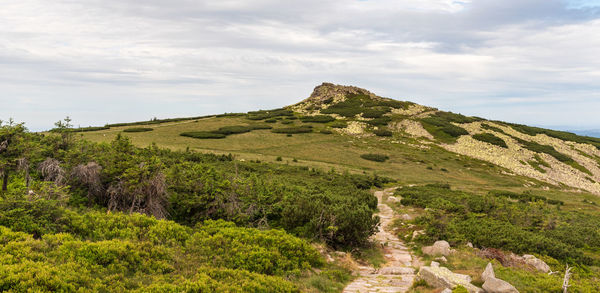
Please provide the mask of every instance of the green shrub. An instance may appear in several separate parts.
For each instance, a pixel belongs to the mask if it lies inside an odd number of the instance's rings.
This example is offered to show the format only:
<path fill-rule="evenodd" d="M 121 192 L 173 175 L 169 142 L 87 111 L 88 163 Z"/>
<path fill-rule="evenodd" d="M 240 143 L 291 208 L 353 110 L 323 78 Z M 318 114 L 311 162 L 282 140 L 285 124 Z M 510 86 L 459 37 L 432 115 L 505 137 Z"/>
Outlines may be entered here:
<path fill-rule="evenodd" d="M 527 162 L 530 165 L 536 170 L 542 173 L 546 173 L 547 171 L 544 169 L 540 167 L 543 166 L 547 168 L 551 168 L 551 166 L 537 154 L 534 155 L 534 160 L 531 160 Z"/>
<path fill-rule="evenodd" d="M 269 230 L 263 231 L 251 228 L 240 228 L 223 221 L 208 221 L 198 228 L 198 232 L 194 233 L 187 242 L 185 249 L 189 256 L 195 258 L 194 262 L 210 263 L 214 266 L 245 270 L 268 275 L 278 275 L 297 274 L 308 269 L 312 266 L 317 266 L 321 264 L 320 255 L 309 243 L 288 234 L 281 230 Z"/>
<path fill-rule="evenodd" d="M 240 117 L 248 115 L 245 113 L 225 113 L 221 114 L 215 115 L 215 117 Z"/>
<path fill-rule="evenodd" d="M 273 118 L 269 119 L 266 119 L 265 122 L 268 123 L 276 123 L 277 121 L 277 119 Z"/>
<path fill-rule="evenodd" d="M 389 110 L 391 109 L 387 108 L 385 109 L 365 109 L 362 114 L 362 117 L 367 118 L 377 118 L 381 117 L 385 114 L 391 111 Z"/>
<path fill-rule="evenodd" d="M 393 132 L 388 129 L 382 128 L 380 128 L 373 131 L 373 132 L 376 136 L 385 137 L 389 137 L 393 135 Z"/>
<path fill-rule="evenodd" d="M 208 115 L 204 116 L 190 117 L 176 118 L 158 119 L 154 118 L 148 121 L 143 121 L 124 123 L 120 123 L 108 124 L 104 126 L 106 127 L 119 127 L 124 126 L 145 125 L 151 125 L 164 123 L 171 122 L 178 122 L 183 121 L 194 120 L 211 117 L 214 117 L 214 115 Z"/>
<path fill-rule="evenodd" d="M 123 132 L 145 132 L 152 131 L 155 129 L 151 128 L 137 127 L 136 128 L 132 128 L 124 129 Z"/>
<path fill-rule="evenodd" d="M 328 129 L 324 129 L 320 131 L 320 133 L 325 134 L 332 134 L 333 132 L 332 130 Z"/>
<path fill-rule="evenodd" d="M 499 146 L 503 148 L 508 148 L 506 142 L 502 139 L 490 133 L 480 133 L 478 134 L 474 134 L 472 137 L 477 140 L 484 142 L 489 143 L 493 145 Z"/>
<path fill-rule="evenodd" d="M 390 158 L 386 155 L 380 154 L 376 154 L 370 153 L 368 154 L 362 154 L 360 157 L 366 160 L 368 160 L 378 162 L 384 162 Z"/>
<path fill-rule="evenodd" d="M 345 121 L 340 120 L 336 120 L 336 121 L 329 123 L 328 125 L 333 128 L 346 128 L 348 125 L 349 124 Z"/>
<path fill-rule="evenodd" d="M 504 134 L 506 134 L 502 129 L 495 127 L 485 123 L 482 123 L 481 126 L 482 129 L 493 131 Z"/>
<path fill-rule="evenodd" d="M 381 126 L 386 125 L 392 120 L 391 117 L 385 116 L 381 117 L 366 121 L 366 123 L 367 123 L 374 126 Z"/>
<path fill-rule="evenodd" d="M 226 127 L 222 127 L 217 130 L 211 131 L 213 133 L 227 135 L 243 133 L 249 132 L 255 129 L 251 126 L 224 126 Z"/>
<path fill-rule="evenodd" d="M 312 132 L 312 128 L 304 126 L 298 126 L 298 127 L 278 128 L 272 130 L 273 133 L 278 133 L 293 134 L 304 133 L 308 133 Z"/>
<path fill-rule="evenodd" d="M 466 123 L 470 123 L 479 121 L 483 120 L 481 118 L 464 116 L 465 115 L 449 112 L 439 111 L 437 112 L 430 117 L 435 118 L 448 122 L 452 122 L 461 124 Z"/>
<path fill-rule="evenodd" d="M 414 103 L 410 102 L 394 100 L 390 99 L 384 99 L 386 100 L 379 101 L 378 104 L 379 106 L 395 108 L 396 109 L 405 109 L 405 110 L 409 108 L 409 106 L 414 105 Z"/>
<path fill-rule="evenodd" d="M 404 102 L 387 99 L 379 100 L 381 99 L 374 99 L 367 95 L 363 94 L 348 94 L 345 100 L 329 106 L 328 108 L 321 110 L 321 113 L 326 114 L 337 114 L 344 117 L 353 117 L 359 114 L 363 113 L 363 117 L 372 118 L 377 118 L 384 114 L 389 112 L 390 108 L 405 109 L 413 103 L 408 102 Z M 366 116 L 364 116 L 366 112 Z M 371 116 L 373 117 L 366 117 Z"/>
<path fill-rule="evenodd" d="M 226 137 L 226 135 L 218 133 L 207 132 L 201 131 L 196 131 L 192 132 L 184 132 L 179 135 L 181 136 L 194 138 L 201 139 L 221 139 Z"/>
<path fill-rule="evenodd" d="M 600 138 L 585 136 L 579 136 L 573 133 L 562 131 L 553 130 L 540 128 L 517 124 L 505 123 L 514 129 L 522 133 L 529 135 L 534 136 L 538 134 L 543 134 L 559 139 L 567 141 L 571 141 L 579 143 L 585 143 L 594 145 L 596 148 L 600 149 Z"/>
<path fill-rule="evenodd" d="M 274 128 L 270 125 L 259 124 L 256 124 L 248 126 L 253 130 L 258 130 L 270 129 Z"/>
<path fill-rule="evenodd" d="M 568 165 L 582 172 L 591 176 L 594 174 L 582 165 L 581 165 L 569 156 L 561 153 L 556 150 L 553 146 L 547 145 L 543 145 L 536 142 L 531 141 L 527 141 L 514 137 L 512 137 L 520 143 L 521 143 L 524 148 L 534 152 L 541 153 L 545 153 L 552 156 L 559 161 Z"/>
<path fill-rule="evenodd" d="M 600 262 L 600 260 L 592 258 L 585 253 L 584 248 L 600 246 L 600 233 L 591 228 L 600 222 L 600 218 L 591 218 L 576 211 L 568 212 L 559 212 L 544 202 L 545 197 L 528 194 L 520 194 L 503 191 L 494 191 L 487 195 L 483 195 L 426 186 L 399 189 L 396 193 L 401 197 L 401 204 L 430 209 L 427 215 L 417 219 L 417 224 L 425 228 L 426 234 L 423 241 L 430 241 L 443 239 L 455 244 L 469 241 L 477 246 L 509 250 L 516 253 L 536 253 L 553 257 L 560 260 L 590 265 Z M 549 221 L 557 223 L 552 226 L 545 226 Z"/>
<path fill-rule="evenodd" d="M 307 123 L 311 122 L 316 123 L 326 123 L 337 120 L 335 118 L 328 115 L 316 115 L 314 116 L 305 116 L 300 118 L 301 121 Z"/>
<path fill-rule="evenodd" d="M 364 104 L 370 100 L 370 97 L 363 95 L 354 95 L 352 96 L 348 96 L 345 101 L 337 102 L 339 103 L 331 105 L 327 108 L 321 110 L 321 113 L 326 114 L 337 114 L 344 117 L 353 117 L 361 113 L 364 109 Z"/>
<path fill-rule="evenodd" d="M 291 124 L 295 123 L 291 120 L 284 120 L 280 122 L 283 124 Z"/>
<path fill-rule="evenodd" d="M 276 159 L 276 161 L 282 161 L 282 157 L 280 156 L 279 155 Z"/>
<path fill-rule="evenodd" d="M 88 132 L 92 131 L 107 130 L 111 128 L 107 126 L 100 127 L 96 127 L 90 126 L 89 127 L 85 127 L 75 128 L 71 130 L 74 132 Z"/>
<path fill-rule="evenodd" d="M 261 120 L 273 118 L 280 117 L 289 117 L 293 116 L 293 111 L 285 109 L 276 109 L 274 110 L 264 110 L 249 112 L 248 113 L 247 119 L 254 120 Z"/>
<path fill-rule="evenodd" d="M 420 120 L 423 127 L 437 139 L 444 142 L 455 142 L 456 138 L 462 135 L 466 135 L 470 134 L 463 128 L 450 123 L 449 121 L 437 116 L 433 116 L 431 117 L 427 117 Z"/>

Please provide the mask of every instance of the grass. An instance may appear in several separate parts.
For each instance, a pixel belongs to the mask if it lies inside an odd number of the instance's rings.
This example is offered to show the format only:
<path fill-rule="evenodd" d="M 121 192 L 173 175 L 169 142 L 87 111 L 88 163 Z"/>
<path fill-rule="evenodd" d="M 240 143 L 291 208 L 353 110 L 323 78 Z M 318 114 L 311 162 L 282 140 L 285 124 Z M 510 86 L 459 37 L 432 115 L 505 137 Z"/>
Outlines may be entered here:
<path fill-rule="evenodd" d="M 395 178 L 406 184 L 445 182 L 471 190 L 489 190 L 504 186 L 520 188 L 526 180 L 524 177 L 501 174 L 482 161 L 451 153 L 437 146 L 432 146 L 427 150 L 421 150 L 410 145 L 419 142 L 407 137 L 399 138 L 407 144 L 391 144 L 373 137 L 356 137 L 336 134 L 324 135 L 319 132 L 327 127 L 318 123 L 312 124 L 314 132 L 288 137 L 265 130 L 254 130 L 250 132 L 229 136 L 225 139 L 195 139 L 178 135 L 179 133 L 196 131 L 207 132 L 231 125 L 265 125 L 259 121 L 248 120 L 244 117 L 211 117 L 193 121 L 158 124 L 154 131 L 145 133 L 125 133 L 137 146 L 145 147 L 155 143 L 160 146 L 176 150 L 184 150 L 188 147 L 192 150 L 222 154 L 233 154 L 239 159 L 273 161 L 277 156 L 298 158 L 304 165 L 330 170 L 332 167 L 340 171 L 347 170 L 352 173 L 375 172 L 380 175 Z M 98 142 L 109 142 L 125 127 L 116 127 L 106 130 L 83 133 L 83 137 Z M 393 159 L 385 164 L 357 159 L 362 154 L 370 152 L 374 149 L 385 151 Z M 425 170 L 424 164 L 433 164 L 453 171 L 450 173 Z"/>
<path fill-rule="evenodd" d="M 384 255 L 385 253 L 380 245 L 374 243 L 369 247 L 363 248 L 365 249 L 357 250 L 354 254 L 353 252 L 353 257 L 363 264 L 374 266 L 372 267 L 378 268 L 386 262 Z"/>
<path fill-rule="evenodd" d="M 296 126 L 298 127 L 294 127 L 280 128 L 272 129 L 271 132 L 276 133 L 292 134 L 305 133 L 309 133 L 313 131 L 313 129 L 309 127 L 303 126 Z"/>
<path fill-rule="evenodd" d="M 319 123 L 305 123 L 313 128 L 312 132 L 287 137 L 278 133 L 273 133 L 268 129 L 260 129 L 229 136 L 224 139 L 196 139 L 177 135 L 183 132 L 210 132 L 223 127 L 235 125 L 246 126 L 270 126 L 261 121 L 250 120 L 243 116 L 225 116 L 165 123 L 154 126 L 154 131 L 142 133 L 122 133 L 130 138 L 135 145 L 145 147 L 155 143 L 159 146 L 177 150 L 191 150 L 221 154 L 234 154 L 238 159 L 272 161 L 279 156 L 298 159 L 302 165 L 321 168 L 327 170 L 334 168 L 339 171 L 348 171 L 352 173 L 374 173 L 399 180 L 401 184 L 422 184 L 438 182 L 446 182 L 466 190 L 484 192 L 495 189 L 509 189 L 517 192 L 523 190 L 523 184 L 529 181 L 535 182 L 533 188 L 557 188 L 522 176 L 514 176 L 500 173 L 504 169 L 497 167 L 491 167 L 489 163 L 449 152 L 435 145 L 429 145 L 429 149 L 422 149 L 413 147 L 420 141 L 407 137 L 395 137 L 403 143 L 396 144 L 381 140 L 377 137 L 356 137 L 333 133 L 324 135 L 331 124 L 345 123 L 342 119 L 323 124 Z M 109 142 L 126 127 L 113 127 L 109 129 L 82 133 L 83 137 L 98 142 Z M 357 158 L 366 153 L 374 152 L 374 150 L 387 154 L 391 159 L 384 164 Z M 436 166 L 436 170 L 426 170 L 427 165 Z M 442 172 L 441 167 L 452 172 Z M 283 116 L 289 119 L 296 116 Z"/>

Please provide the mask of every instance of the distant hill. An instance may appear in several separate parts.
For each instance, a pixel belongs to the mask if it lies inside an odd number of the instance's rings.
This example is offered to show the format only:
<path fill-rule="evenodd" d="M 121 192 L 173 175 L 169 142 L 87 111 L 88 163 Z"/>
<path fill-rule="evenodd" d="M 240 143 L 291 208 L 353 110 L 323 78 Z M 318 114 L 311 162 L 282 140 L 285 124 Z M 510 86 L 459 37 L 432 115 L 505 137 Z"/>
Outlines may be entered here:
<path fill-rule="evenodd" d="M 570 130 L 570 132 L 572 132 L 582 136 L 589 136 L 593 137 L 600 138 L 600 130 L 596 130 Z"/>

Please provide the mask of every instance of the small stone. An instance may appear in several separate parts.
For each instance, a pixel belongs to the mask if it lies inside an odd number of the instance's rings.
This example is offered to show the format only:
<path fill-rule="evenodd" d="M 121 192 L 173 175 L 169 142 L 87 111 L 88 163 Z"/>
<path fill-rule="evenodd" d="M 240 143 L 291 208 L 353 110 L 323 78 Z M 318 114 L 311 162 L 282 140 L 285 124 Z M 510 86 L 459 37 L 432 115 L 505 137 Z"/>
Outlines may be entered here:
<path fill-rule="evenodd" d="M 404 214 L 400 216 L 401 219 L 407 221 L 412 220 L 412 216 L 411 216 L 407 214 Z"/>
<path fill-rule="evenodd" d="M 468 247 L 473 248 L 474 247 L 472 243 L 470 242 L 469 242 L 465 245 Z"/>
<path fill-rule="evenodd" d="M 335 251 L 335 253 L 337 256 L 342 257 L 346 256 L 346 252 L 339 251 Z"/>
<path fill-rule="evenodd" d="M 415 230 L 414 232 L 413 230 L 412 238 L 413 240 L 420 235 L 423 235 L 425 232 L 422 230 Z"/>
<path fill-rule="evenodd" d="M 440 257 L 435 258 L 436 261 L 445 263 L 447 262 L 447 258 L 444 256 Z"/>

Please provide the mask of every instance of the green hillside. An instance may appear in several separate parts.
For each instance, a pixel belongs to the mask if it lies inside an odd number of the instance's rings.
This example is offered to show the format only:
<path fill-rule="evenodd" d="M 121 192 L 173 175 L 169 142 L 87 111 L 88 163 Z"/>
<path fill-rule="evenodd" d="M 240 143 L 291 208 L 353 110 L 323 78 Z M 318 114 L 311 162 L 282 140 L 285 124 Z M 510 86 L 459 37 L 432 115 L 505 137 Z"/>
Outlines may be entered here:
<path fill-rule="evenodd" d="M 353 278 L 358 265 L 379 265 L 386 250 L 368 239 L 378 228 L 377 201 L 371 191 L 395 186 L 397 202 L 388 202 L 398 215 L 407 214 L 411 220 L 397 221 L 394 232 L 425 261 L 434 260 L 420 253 L 420 248 L 437 240 L 447 240 L 458 252 L 447 259 L 449 268 L 471 275 L 476 284 L 486 262 L 512 253 L 537 255 L 558 272 L 568 264 L 575 267 L 572 283 L 573 292 L 600 291 L 600 139 L 446 112 L 413 103 L 380 97 L 364 89 L 325 83 L 317 87 L 309 98 L 285 108 L 242 113 L 124 123 L 77 129 L 63 122 L 47 133 L 29 133 L 22 124 L 0 123 L 0 154 L 3 186 L 0 203 L 0 290 L 18 292 L 29 291 L 252 292 L 340 292 Z M 523 292 L 553 292 L 561 289 L 562 276 L 536 272 L 527 266 L 505 264 L 496 272 Z M 414 292 L 436 292 L 416 283 Z M 481 254 L 488 247 L 498 252 L 495 256 Z M 470 241 L 478 251 L 465 247 Z"/>

